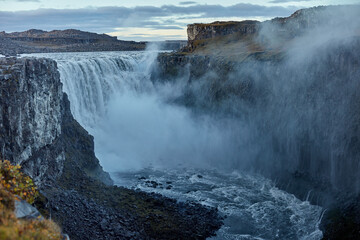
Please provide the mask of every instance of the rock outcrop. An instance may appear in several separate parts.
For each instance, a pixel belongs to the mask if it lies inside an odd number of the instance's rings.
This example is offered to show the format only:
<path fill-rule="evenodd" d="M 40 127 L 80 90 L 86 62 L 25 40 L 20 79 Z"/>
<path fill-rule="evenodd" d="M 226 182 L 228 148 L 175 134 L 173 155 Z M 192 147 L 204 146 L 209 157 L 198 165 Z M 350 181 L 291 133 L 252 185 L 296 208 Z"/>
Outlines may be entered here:
<path fill-rule="evenodd" d="M 65 153 L 64 149 L 59 142 L 59 137 L 61 133 L 62 115 L 62 85 L 59 79 L 56 62 L 45 59 L 26 59 L 2 58 L 0 61 L 0 125 L 1 139 L 0 137 L 1 153 L 2 159 L 7 159 L 16 164 L 24 165 L 26 173 L 33 178 L 36 183 L 41 185 L 47 178 L 55 179 L 62 173 L 62 169 L 65 159 Z"/>
<path fill-rule="evenodd" d="M 235 21 L 223 22 L 219 22 L 219 21 L 207 24 L 196 23 L 194 24 L 189 24 L 187 27 L 188 40 L 189 42 L 197 40 L 207 39 L 210 38 L 214 38 L 218 36 L 222 36 L 229 35 L 235 33 L 241 33 L 242 35 L 255 34 L 259 29 L 259 23 L 261 22 L 248 20 L 246 21 L 237 22 Z"/>
<path fill-rule="evenodd" d="M 255 34 L 259 31 L 260 22 L 256 21 L 252 21 L 245 21 L 237 22 L 233 21 L 227 22 L 215 22 L 207 24 L 201 24 L 197 23 L 188 25 L 187 27 L 188 41 L 188 45 L 183 50 L 192 52 L 197 48 L 212 42 L 221 41 L 222 38 L 226 37 L 227 41 L 232 41 L 242 39 L 246 37 L 251 36 Z"/>

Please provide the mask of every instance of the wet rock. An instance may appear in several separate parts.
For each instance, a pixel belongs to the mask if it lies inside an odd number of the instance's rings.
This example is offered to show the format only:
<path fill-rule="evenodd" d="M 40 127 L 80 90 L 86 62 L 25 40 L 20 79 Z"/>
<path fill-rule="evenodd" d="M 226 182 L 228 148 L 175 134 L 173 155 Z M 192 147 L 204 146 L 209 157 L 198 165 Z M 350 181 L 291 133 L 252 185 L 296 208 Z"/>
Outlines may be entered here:
<path fill-rule="evenodd" d="M 157 181 L 153 181 L 147 180 L 149 181 L 146 181 L 147 186 L 149 187 L 156 188 L 161 185 L 163 185 L 156 182 Z"/>
<path fill-rule="evenodd" d="M 7 74 L 3 76 L 3 79 L 7 80 L 11 79 L 12 75 L 11 74 Z"/>
<path fill-rule="evenodd" d="M 26 219 L 42 219 L 42 217 L 38 210 L 34 207 L 25 201 L 23 200 L 16 200 L 15 203 L 15 211 L 14 211 L 17 218 Z"/>

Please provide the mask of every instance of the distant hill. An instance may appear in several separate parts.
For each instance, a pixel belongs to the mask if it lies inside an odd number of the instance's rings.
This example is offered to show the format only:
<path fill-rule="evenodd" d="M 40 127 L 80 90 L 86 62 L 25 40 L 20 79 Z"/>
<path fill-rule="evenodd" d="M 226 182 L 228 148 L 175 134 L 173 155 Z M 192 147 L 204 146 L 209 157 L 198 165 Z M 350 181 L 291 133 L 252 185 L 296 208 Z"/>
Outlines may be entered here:
<path fill-rule="evenodd" d="M 145 42 L 125 41 L 118 40 L 117 38 L 104 34 L 99 34 L 72 29 L 62 30 L 45 31 L 36 29 L 32 29 L 22 32 L 14 32 L 12 33 L 0 32 L 0 54 L 7 55 L 13 55 L 25 53 L 61 52 L 76 52 L 99 51 L 124 51 L 143 50 L 147 47 Z"/>
<path fill-rule="evenodd" d="M 25 41 L 29 39 L 44 39 L 42 40 L 49 39 L 65 39 L 63 40 L 70 39 L 84 40 L 97 41 L 117 41 L 117 38 L 104 34 L 99 34 L 77 30 L 76 29 L 58 30 L 49 31 L 49 32 L 41 30 L 35 29 L 31 29 L 23 32 L 3 33 L 5 32 L 0 33 L 0 35 L 13 39 L 23 40 Z"/>

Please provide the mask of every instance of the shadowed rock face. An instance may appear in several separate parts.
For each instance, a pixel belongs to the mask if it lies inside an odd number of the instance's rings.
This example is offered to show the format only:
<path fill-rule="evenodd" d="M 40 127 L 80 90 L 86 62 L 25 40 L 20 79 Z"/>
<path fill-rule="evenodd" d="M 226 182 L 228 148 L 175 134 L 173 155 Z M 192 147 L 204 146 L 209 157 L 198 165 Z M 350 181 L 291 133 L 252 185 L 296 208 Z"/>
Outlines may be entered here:
<path fill-rule="evenodd" d="M 10 160 L 14 164 L 21 164 L 25 172 L 35 180 L 36 184 L 40 186 L 45 183 L 54 182 L 62 175 L 65 159 L 72 157 L 86 173 L 109 184 L 112 183 L 108 174 L 103 172 L 93 151 L 94 147 L 93 138 L 76 122 L 71 113 L 69 103 L 66 96 L 62 91 L 62 85 L 55 61 L 47 59 L 23 58 L 0 58 L 0 106 L 1 158 Z"/>
<path fill-rule="evenodd" d="M 259 25 L 260 22 L 256 21 L 245 21 L 237 22 L 233 21 L 227 22 L 217 22 L 219 21 L 208 24 L 189 24 L 187 28 L 188 40 L 189 41 L 199 40 L 203 39 L 214 38 L 218 36 L 222 36 L 232 34 L 238 32 L 245 35 L 248 34 L 253 34 L 258 31 Z"/>
<path fill-rule="evenodd" d="M 58 139 L 61 133 L 62 115 L 61 109 L 62 101 L 62 85 L 59 79 L 56 63 L 50 60 L 44 59 L 35 60 L 29 59 L 2 58 L 0 61 L 0 128 L 1 135 L 0 142 L 2 159 L 8 159 L 14 164 L 20 164 L 26 166 L 24 170 L 34 179 L 37 184 L 41 184 L 46 178 L 55 178 L 61 174 L 62 170 L 62 166 L 65 159 L 65 153 L 63 147 L 58 144 Z"/>

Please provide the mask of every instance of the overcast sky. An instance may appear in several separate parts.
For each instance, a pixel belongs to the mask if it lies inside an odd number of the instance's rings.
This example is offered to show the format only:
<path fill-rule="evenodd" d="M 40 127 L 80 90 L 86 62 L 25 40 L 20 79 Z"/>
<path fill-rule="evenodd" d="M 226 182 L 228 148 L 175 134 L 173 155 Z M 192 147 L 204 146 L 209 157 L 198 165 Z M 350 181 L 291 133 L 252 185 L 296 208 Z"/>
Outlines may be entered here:
<path fill-rule="evenodd" d="M 35 28 L 44 30 L 65 29 L 71 28 L 100 33 L 106 33 L 124 40 L 135 40 L 139 41 L 177 39 L 186 39 L 186 25 L 195 22 L 211 22 L 221 20 L 238 20 L 253 19 L 263 21 L 277 16 L 282 17 L 291 15 L 296 9 L 322 5 L 355 4 L 360 4 L 360 0 L 222 0 L 220 5 L 219 0 L 178 1 L 174 0 L 161 1 L 156 0 L 41 0 L 0 0 L 0 31 L 12 32 L 17 31 L 22 31 Z"/>

